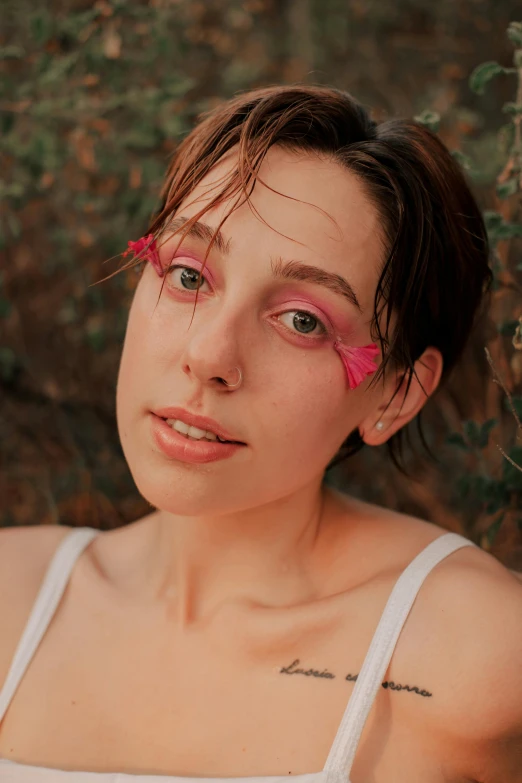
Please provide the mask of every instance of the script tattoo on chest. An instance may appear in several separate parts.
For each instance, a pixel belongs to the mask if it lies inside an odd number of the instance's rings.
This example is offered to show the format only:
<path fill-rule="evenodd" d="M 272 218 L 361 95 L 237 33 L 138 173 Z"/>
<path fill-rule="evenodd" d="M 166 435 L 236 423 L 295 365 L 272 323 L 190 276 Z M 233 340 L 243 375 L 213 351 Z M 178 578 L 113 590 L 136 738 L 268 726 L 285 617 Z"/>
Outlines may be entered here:
<path fill-rule="evenodd" d="M 281 668 L 280 673 L 289 675 L 298 674 L 306 676 L 310 676 L 327 679 L 334 679 L 338 676 L 328 671 L 327 669 L 319 670 L 312 668 L 305 669 L 299 667 L 300 659 L 296 659 L 288 666 Z M 432 693 L 414 686 L 397 684 L 392 681 L 386 681 L 382 683 L 382 687 L 386 689 L 395 690 L 399 691 L 404 690 L 416 693 L 421 696 L 426 697 L 431 697 Z M 345 676 L 345 680 L 353 682 L 357 681 L 358 675 L 353 675 L 349 673 Z"/>

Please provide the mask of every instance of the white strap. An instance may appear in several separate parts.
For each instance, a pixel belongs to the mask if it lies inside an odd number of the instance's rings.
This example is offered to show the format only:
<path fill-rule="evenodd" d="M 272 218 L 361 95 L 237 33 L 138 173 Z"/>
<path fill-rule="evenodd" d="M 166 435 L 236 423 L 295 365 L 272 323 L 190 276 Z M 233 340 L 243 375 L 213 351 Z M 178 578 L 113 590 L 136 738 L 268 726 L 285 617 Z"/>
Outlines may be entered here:
<path fill-rule="evenodd" d="M 63 594 L 73 568 L 80 554 L 90 542 L 101 531 L 88 527 L 74 529 L 61 540 L 51 560 L 16 650 L 0 695 L 0 722 L 2 721 L 12 698 L 49 624 Z"/>
<path fill-rule="evenodd" d="M 451 553 L 465 546 L 476 546 L 473 542 L 455 533 L 447 533 L 432 542 L 420 552 L 402 573 L 394 586 L 383 612 L 364 661 L 323 770 L 334 779 L 340 773 L 345 781 L 349 778 L 358 743 L 371 708 L 389 665 L 399 636 L 420 588 L 426 577 L 437 564 Z"/>

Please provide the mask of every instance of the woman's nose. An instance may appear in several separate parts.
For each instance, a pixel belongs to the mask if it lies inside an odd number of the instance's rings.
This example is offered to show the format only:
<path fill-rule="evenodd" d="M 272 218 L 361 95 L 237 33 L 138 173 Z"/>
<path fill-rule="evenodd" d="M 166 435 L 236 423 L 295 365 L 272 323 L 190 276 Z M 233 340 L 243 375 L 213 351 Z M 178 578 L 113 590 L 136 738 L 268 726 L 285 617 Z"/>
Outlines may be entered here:
<path fill-rule="evenodd" d="M 238 319 L 225 313 L 220 314 L 207 312 L 198 317 L 197 306 L 193 321 L 185 334 L 185 347 L 181 358 L 183 372 L 197 380 L 202 384 L 210 384 L 223 387 L 223 389 L 237 387 L 241 384 L 240 377 L 243 373 L 240 353 L 239 336 L 242 329 L 239 324 Z"/>

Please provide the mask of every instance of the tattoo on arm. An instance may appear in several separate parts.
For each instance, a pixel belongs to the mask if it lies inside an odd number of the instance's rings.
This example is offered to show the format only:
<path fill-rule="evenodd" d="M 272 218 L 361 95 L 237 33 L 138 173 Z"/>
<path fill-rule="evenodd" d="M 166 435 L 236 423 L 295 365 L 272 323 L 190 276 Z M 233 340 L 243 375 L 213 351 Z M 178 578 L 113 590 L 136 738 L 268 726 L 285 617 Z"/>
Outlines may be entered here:
<path fill-rule="evenodd" d="M 296 659 L 288 666 L 281 668 L 280 673 L 285 674 L 300 674 L 306 676 L 310 676 L 328 679 L 335 679 L 336 675 L 325 669 L 321 671 L 311 668 L 305 669 L 298 666 L 300 659 Z M 397 691 L 404 690 L 416 693 L 424 697 L 431 697 L 432 693 L 414 686 L 396 684 L 392 681 L 386 681 L 381 684 L 383 688 Z M 346 674 L 345 680 L 355 682 L 359 675 Z"/>

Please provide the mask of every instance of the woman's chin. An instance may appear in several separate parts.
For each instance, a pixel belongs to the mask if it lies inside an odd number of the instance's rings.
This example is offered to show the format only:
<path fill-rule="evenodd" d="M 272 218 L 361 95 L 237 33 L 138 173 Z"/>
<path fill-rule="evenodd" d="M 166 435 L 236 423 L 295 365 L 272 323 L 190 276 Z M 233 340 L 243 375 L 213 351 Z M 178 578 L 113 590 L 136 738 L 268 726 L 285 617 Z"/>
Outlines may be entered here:
<path fill-rule="evenodd" d="M 222 483 L 214 482 L 207 476 L 187 477 L 182 469 L 171 468 L 162 475 L 162 471 L 158 469 L 152 474 L 150 468 L 144 470 L 142 465 L 139 470 L 130 470 L 138 491 L 145 501 L 160 511 L 179 516 L 206 516 L 226 513 L 226 509 L 220 510 L 223 506 L 224 495 Z"/>

